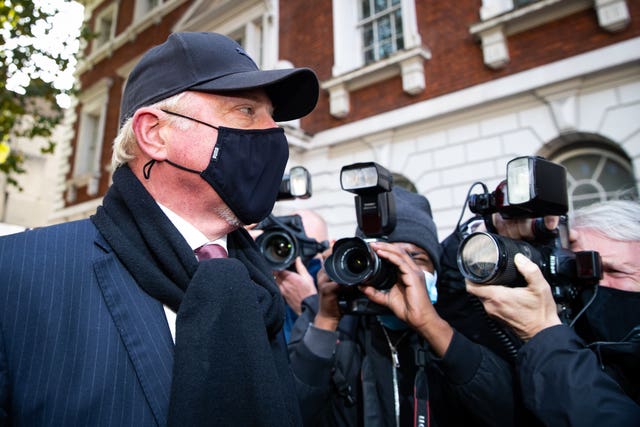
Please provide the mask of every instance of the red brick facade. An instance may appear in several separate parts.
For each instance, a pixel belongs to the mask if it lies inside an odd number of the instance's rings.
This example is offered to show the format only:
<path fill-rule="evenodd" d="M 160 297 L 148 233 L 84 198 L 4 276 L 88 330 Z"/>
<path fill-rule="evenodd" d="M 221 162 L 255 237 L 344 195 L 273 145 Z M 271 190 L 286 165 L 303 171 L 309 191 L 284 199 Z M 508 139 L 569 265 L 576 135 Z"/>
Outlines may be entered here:
<path fill-rule="evenodd" d="M 627 1 L 632 22 L 625 29 L 614 33 L 607 32 L 599 26 L 594 8 L 590 8 L 507 37 L 510 59 L 506 66 L 498 70 L 491 69 L 484 64 L 480 43 L 469 31 L 470 26 L 479 22 L 480 0 L 461 0 L 454 2 L 430 0 L 416 0 L 416 11 L 419 30 L 424 47 L 430 50 L 432 57 L 425 61 L 426 89 L 418 95 L 411 96 L 402 91 L 401 77 L 397 76 L 350 93 L 350 111 L 344 119 L 336 119 L 329 114 L 329 97 L 327 91 L 322 91 L 318 105 L 314 112 L 302 119 L 301 127 L 308 133 L 312 134 L 351 122 L 459 90 L 638 36 L 640 31 L 640 1 Z M 330 78 L 333 64 L 333 21 L 331 0 L 281 1 L 279 3 L 279 58 L 290 61 L 296 66 L 308 66 L 315 70 L 322 82 Z M 109 164 L 111 156 L 111 144 L 117 132 L 120 96 L 125 81 L 115 72 L 152 46 L 164 41 L 176 23 L 194 2 L 187 1 L 169 14 L 80 75 L 81 88 L 89 88 L 105 77 L 112 79 L 109 95 L 107 118 L 102 155 L 103 166 Z M 117 35 L 126 30 L 133 20 L 133 1 L 118 2 Z M 86 187 L 80 187 L 73 205 L 96 198 L 86 194 Z M 104 195 L 109 184 L 109 174 L 101 174 L 98 195 Z M 93 16 L 109 5 L 111 1 L 106 1 L 93 11 Z"/>

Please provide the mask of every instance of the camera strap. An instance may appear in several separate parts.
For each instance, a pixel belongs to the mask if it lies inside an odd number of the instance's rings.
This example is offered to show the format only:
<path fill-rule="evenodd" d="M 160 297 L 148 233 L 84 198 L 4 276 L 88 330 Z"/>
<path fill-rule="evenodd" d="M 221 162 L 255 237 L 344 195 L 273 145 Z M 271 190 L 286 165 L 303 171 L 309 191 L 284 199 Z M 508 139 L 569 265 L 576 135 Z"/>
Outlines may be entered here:
<path fill-rule="evenodd" d="M 425 427 L 431 425 L 431 419 L 429 397 L 428 378 L 426 372 L 426 368 L 428 357 L 428 350 L 426 347 L 426 343 L 425 342 L 415 348 L 415 360 L 417 368 L 416 376 L 414 382 L 414 427 Z"/>

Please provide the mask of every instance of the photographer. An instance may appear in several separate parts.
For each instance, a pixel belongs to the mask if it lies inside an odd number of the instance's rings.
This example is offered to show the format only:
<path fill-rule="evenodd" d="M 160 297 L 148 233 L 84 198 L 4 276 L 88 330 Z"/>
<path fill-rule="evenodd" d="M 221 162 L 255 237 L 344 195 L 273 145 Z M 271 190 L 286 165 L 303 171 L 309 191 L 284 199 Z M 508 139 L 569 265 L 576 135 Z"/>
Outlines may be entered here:
<path fill-rule="evenodd" d="M 330 246 L 326 221 L 317 213 L 311 210 L 306 209 L 295 211 L 292 215 L 282 216 L 275 216 L 271 215 L 261 223 L 248 226 L 247 230 L 256 242 L 272 271 L 273 276 L 286 303 L 283 330 L 285 341 L 289 341 L 291 330 L 301 311 L 301 303 L 304 298 L 317 293 L 316 278 L 318 271 L 322 266 L 323 254 Z"/>
<path fill-rule="evenodd" d="M 318 272 L 322 266 L 322 254 L 319 253 L 305 263 L 301 257 L 296 258 L 294 264 L 295 269 L 286 269 L 278 271 L 274 271 L 274 277 L 287 304 L 285 320 L 283 327 L 286 341 L 289 342 L 291 330 L 295 322 L 302 310 L 302 301 L 307 297 L 317 293 L 316 282 L 316 277 Z M 301 210 L 294 212 L 294 215 L 300 215 L 306 236 L 319 242 L 323 242 L 328 241 L 328 228 L 325 220 L 317 212 L 310 210 Z"/>
<path fill-rule="evenodd" d="M 467 291 L 481 299 L 487 312 L 509 325 L 525 343 L 517 353 L 516 365 L 525 404 L 545 425 L 585 426 L 590 425 L 640 425 L 640 342 L 638 328 L 640 324 L 640 261 L 637 254 L 640 249 L 640 204 L 636 201 L 609 201 L 587 207 L 575 212 L 572 217 L 571 247 L 573 251 L 594 250 L 599 252 L 603 263 L 603 277 L 597 287 L 583 290 L 579 297 L 585 308 L 572 323 L 573 328 L 562 323 L 557 313 L 550 286 L 538 267 L 521 254 L 515 256 L 516 266 L 527 282 L 527 287 L 483 286 L 467 281 Z M 502 227 L 502 233 L 512 232 L 518 234 L 517 225 L 506 223 Z"/>
<path fill-rule="evenodd" d="M 439 317 L 430 301 L 436 299 L 435 288 L 441 250 L 428 201 L 424 197 L 400 188 L 393 188 L 397 215 L 396 226 L 384 242 L 370 242 L 376 254 L 397 267 L 398 280 L 389 291 L 382 291 L 371 287 L 359 286 L 364 296 L 390 310 L 379 314 L 343 314 L 338 304 L 345 287 L 331 280 L 324 269 L 318 273 L 318 294 L 303 300 L 303 312 L 294 326 L 289 347 L 292 368 L 298 381 L 299 395 L 305 425 L 338 425 L 343 426 L 374 425 L 487 425 L 508 426 L 514 423 L 512 379 L 508 364 L 483 347 L 473 344 Z"/>

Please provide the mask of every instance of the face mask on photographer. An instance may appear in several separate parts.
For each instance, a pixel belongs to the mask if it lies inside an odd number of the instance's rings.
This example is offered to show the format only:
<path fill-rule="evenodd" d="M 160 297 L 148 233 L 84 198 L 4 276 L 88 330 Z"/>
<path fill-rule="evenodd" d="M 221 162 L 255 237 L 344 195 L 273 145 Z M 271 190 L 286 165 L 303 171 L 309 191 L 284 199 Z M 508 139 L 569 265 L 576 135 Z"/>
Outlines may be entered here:
<path fill-rule="evenodd" d="M 640 292 L 625 291 L 608 287 L 598 286 L 596 297 L 583 314 L 584 318 L 579 320 L 576 325 L 576 329 L 585 328 L 589 330 L 583 332 L 589 341 L 595 341 L 616 342 L 621 340 L 630 332 L 632 328 L 640 324 Z M 591 297 L 585 293 L 584 298 Z"/>
<path fill-rule="evenodd" d="M 219 195 L 243 224 L 257 223 L 267 217 L 272 210 L 276 200 L 288 158 L 288 144 L 283 128 L 255 129 L 238 129 L 212 125 L 197 119 L 162 109 L 166 113 L 194 121 L 217 130 L 218 136 L 207 168 L 202 171 L 194 170 L 167 160 L 167 163 L 182 170 L 200 175 Z M 148 179 L 151 168 L 156 161 L 152 160 L 144 166 L 144 176 Z"/>
<path fill-rule="evenodd" d="M 409 326 L 405 322 L 399 319 L 393 314 L 387 315 L 378 315 L 377 317 L 379 322 L 388 329 L 393 330 L 406 330 Z M 436 303 L 438 296 L 436 284 L 437 282 L 437 272 L 432 273 L 428 271 L 423 271 L 428 295 L 432 304 Z"/>

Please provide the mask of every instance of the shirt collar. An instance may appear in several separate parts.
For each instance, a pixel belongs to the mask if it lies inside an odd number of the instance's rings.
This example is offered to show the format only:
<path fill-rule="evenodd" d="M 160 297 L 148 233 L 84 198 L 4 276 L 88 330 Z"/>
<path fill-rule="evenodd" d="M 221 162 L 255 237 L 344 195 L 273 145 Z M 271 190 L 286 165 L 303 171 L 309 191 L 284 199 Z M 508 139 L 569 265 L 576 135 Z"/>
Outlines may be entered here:
<path fill-rule="evenodd" d="M 184 238 L 193 250 L 207 243 L 215 243 L 220 245 L 227 251 L 227 237 L 226 235 L 212 242 L 199 230 L 186 220 L 162 204 L 158 203 L 158 205 L 172 223 Z"/>

